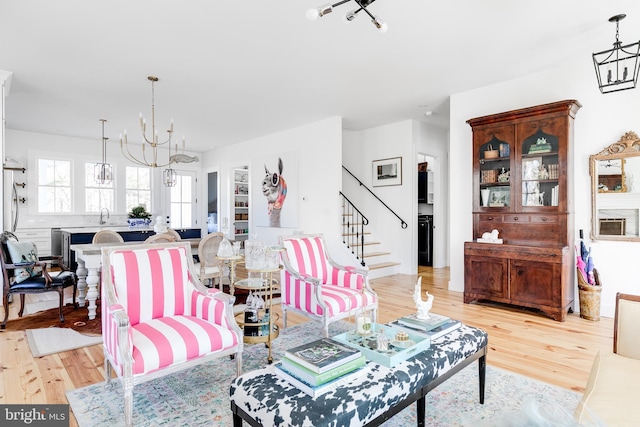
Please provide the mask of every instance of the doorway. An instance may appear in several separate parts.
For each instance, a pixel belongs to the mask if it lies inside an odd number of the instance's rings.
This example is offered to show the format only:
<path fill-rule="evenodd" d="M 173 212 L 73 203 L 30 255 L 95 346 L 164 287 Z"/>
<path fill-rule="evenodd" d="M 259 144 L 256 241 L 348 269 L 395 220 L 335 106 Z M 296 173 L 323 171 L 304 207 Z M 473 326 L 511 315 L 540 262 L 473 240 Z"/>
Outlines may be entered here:
<path fill-rule="evenodd" d="M 213 172 L 208 172 L 207 177 L 207 233 L 211 233 L 219 231 L 218 216 L 218 171 Z"/>
<path fill-rule="evenodd" d="M 418 266 L 434 266 L 434 228 L 435 220 L 434 216 L 435 190 L 435 180 L 436 158 L 418 153 L 418 163 L 418 236 L 417 240 L 418 244 Z"/>

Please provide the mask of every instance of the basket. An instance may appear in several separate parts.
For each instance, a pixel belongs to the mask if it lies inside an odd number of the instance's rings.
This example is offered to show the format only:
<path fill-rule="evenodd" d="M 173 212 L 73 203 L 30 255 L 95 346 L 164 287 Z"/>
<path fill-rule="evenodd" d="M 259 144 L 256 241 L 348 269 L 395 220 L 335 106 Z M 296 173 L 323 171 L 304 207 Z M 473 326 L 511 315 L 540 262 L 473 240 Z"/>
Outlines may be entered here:
<path fill-rule="evenodd" d="M 597 285 L 592 285 L 585 281 L 581 272 L 577 269 L 580 308 L 580 317 L 593 321 L 600 321 L 600 304 L 602 287 L 597 279 L 596 280 Z M 597 270 L 594 269 L 594 273 L 597 278 Z"/>
<path fill-rule="evenodd" d="M 484 158 L 487 159 L 494 159 L 499 157 L 499 151 L 494 149 L 493 148 L 491 144 L 490 143 L 484 153 Z"/>

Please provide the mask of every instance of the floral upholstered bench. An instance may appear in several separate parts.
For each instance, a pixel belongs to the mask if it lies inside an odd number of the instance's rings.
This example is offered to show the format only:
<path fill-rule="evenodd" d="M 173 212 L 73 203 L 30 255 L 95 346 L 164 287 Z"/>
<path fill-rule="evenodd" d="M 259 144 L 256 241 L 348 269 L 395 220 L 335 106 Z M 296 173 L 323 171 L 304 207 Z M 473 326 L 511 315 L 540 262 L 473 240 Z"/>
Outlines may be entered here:
<path fill-rule="evenodd" d="M 484 385 L 488 337 L 485 331 L 462 324 L 460 328 L 433 342 L 428 349 L 390 369 L 370 361 L 371 371 L 346 385 L 315 398 L 308 395 L 275 374 L 273 366 L 246 373 L 233 380 L 230 389 L 230 397 L 235 427 L 241 427 L 243 420 L 254 426 L 310 426 L 327 425 L 346 426 L 350 425 L 367 426 L 378 426 L 412 403 L 418 401 L 417 412 L 418 426 L 425 426 L 425 397 L 428 392 L 477 359 L 479 370 L 479 402 L 484 404 Z"/>

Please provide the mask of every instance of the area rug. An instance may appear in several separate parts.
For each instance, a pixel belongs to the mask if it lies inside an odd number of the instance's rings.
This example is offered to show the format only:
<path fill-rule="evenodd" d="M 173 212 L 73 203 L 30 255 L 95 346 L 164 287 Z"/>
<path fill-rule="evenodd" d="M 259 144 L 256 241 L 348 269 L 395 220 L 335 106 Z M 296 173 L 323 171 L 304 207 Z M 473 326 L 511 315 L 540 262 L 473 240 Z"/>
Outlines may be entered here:
<path fill-rule="evenodd" d="M 11 331 L 46 328 L 54 327 L 61 328 L 69 328 L 86 335 L 101 335 L 101 325 L 100 308 L 98 305 L 96 318 L 92 320 L 88 320 L 88 309 L 85 307 L 74 308 L 71 304 L 63 306 L 63 315 L 66 322 L 60 322 L 58 315 L 58 308 L 53 308 L 28 315 L 19 318 L 14 316 L 9 319 L 6 326 L 6 331 Z M 15 300 L 13 304 L 20 303 Z"/>
<path fill-rule="evenodd" d="M 52 327 L 41 329 L 30 329 L 26 330 L 26 337 L 33 357 L 38 357 L 56 353 L 98 344 L 102 343 L 102 336 L 90 336 L 82 334 L 68 328 L 58 328 Z"/>
<path fill-rule="evenodd" d="M 564 414 L 570 414 L 577 405 L 580 395 L 572 391 L 564 389 L 497 368 L 487 367 L 485 405 L 478 404 L 478 374 L 477 364 L 473 363 L 428 394 L 426 408 L 428 426 L 496 426 L 499 419 L 507 419 L 514 414 L 518 414 L 532 401 L 550 405 Z M 235 362 L 228 357 L 188 370 L 138 385 L 134 389 L 134 425 L 143 427 L 184 425 L 193 426 L 233 426 L 229 400 L 229 386 L 235 375 Z M 102 382 L 65 393 L 80 427 L 124 426 L 123 399 L 120 384 L 117 380 L 113 387 L 106 388 Z M 281 330 L 280 336 L 271 344 L 274 359 L 279 359 L 287 348 L 319 338 L 321 334 L 321 325 L 315 321 Z M 263 344 L 246 345 L 243 354 L 243 368 L 245 372 L 266 366 L 267 350 Z M 387 427 L 416 426 L 415 403 L 382 425 Z M 330 325 L 330 335 L 338 334 L 348 330 L 349 324 L 345 322 L 337 322 Z"/>

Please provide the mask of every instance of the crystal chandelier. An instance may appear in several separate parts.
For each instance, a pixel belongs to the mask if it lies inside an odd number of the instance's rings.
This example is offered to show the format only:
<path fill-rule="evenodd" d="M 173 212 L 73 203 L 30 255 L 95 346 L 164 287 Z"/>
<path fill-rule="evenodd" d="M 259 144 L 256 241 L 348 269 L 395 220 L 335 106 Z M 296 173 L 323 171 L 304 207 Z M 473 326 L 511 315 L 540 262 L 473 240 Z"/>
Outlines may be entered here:
<path fill-rule="evenodd" d="M 161 142 L 159 139 L 155 123 L 155 102 L 154 83 L 158 81 L 158 77 L 152 76 L 148 76 L 148 80 L 151 81 L 152 90 L 151 117 L 151 137 L 148 137 L 146 131 L 147 129 L 145 120 L 140 112 L 140 125 L 143 138 L 141 154 L 140 158 L 135 157 L 130 151 L 127 136 L 126 129 L 120 137 L 120 141 L 121 149 L 126 158 L 136 164 L 153 168 L 168 166 L 168 169 L 164 170 L 163 177 L 164 186 L 171 187 L 176 186 L 176 178 L 177 174 L 175 170 L 171 168 L 172 161 L 171 154 L 171 141 L 173 133 L 173 119 L 171 122 L 170 127 L 167 131 L 168 135 L 167 139 Z M 169 149 L 169 157 L 166 163 L 158 164 L 158 146 L 168 145 Z M 184 152 L 185 144 L 185 140 L 183 136 L 182 143 L 182 152 Z M 175 147 L 175 154 L 178 154 L 178 145 L 176 142 Z M 149 155 L 145 147 L 150 146 L 151 153 Z"/>
<path fill-rule="evenodd" d="M 640 65 L 640 41 L 635 43 L 624 45 L 619 40 L 619 22 L 627 16 L 624 13 L 610 17 L 609 22 L 616 22 L 616 39 L 613 45 L 613 49 L 602 51 L 597 53 L 593 53 L 593 60 L 600 90 L 603 93 L 609 93 L 628 89 L 632 89 L 636 87 Z"/>
<path fill-rule="evenodd" d="M 353 0 L 357 5 L 357 8 L 347 13 L 345 17 L 346 21 L 350 22 L 354 20 L 360 12 L 364 11 L 371 19 L 371 21 L 380 32 L 386 32 L 388 28 L 388 25 L 377 17 L 370 13 L 367 9 L 368 6 L 376 0 Z M 347 3 L 351 0 L 343 0 L 331 5 L 330 3 L 323 5 L 316 9 L 309 9 L 307 12 L 307 19 L 314 20 L 327 14 L 332 12 L 334 7 Z"/>
<path fill-rule="evenodd" d="M 106 119 L 101 119 L 98 121 L 102 122 L 102 162 L 95 164 L 94 169 L 95 179 L 97 183 L 102 184 L 111 184 L 113 177 L 113 170 L 112 165 L 106 162 L 106 142 L 108 138 L 104 136 L 104 130 Z"/>

